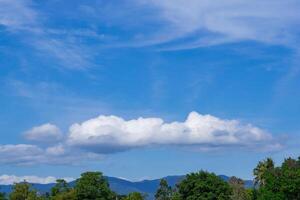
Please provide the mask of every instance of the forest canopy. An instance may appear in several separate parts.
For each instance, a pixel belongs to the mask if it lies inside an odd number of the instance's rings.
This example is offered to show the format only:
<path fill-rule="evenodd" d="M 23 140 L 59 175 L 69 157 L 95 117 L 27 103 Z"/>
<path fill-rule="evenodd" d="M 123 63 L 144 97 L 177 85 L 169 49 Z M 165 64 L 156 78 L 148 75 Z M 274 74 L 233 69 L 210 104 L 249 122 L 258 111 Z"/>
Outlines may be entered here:
<path fill-rule="evenodd" d="M 215 174 L 202 170 L 198 172 L 187 174 L 183 180 L 178 183 L 172 188 L 165 179 L 161 179 L 156 192 L 153 198 L 156 200 L 272 200 L 296 200 L 300 199 L 300 158 L 296 159 L 290 158 L 285 159 L 278 167 L 270 157 L 259 162 L 253 171 L 254 179 L 253 181 L 254 185 L 252 188 L 246 188 L 243 180 L 237 177 L 231 177 L 227 182 Z M 72 187 L 64 179 L 58 179 L 56 183 L 49 192 L 43 194 L 33 188 L 31 184 L 25 181 L 20 183 L 15 183 L 12 192 L 9 194 L 0 193 L 0 200 L 137 200 L 152 199 L 146 194 L 142 194 L 137 191 L 125 195 L 121 195 L 111 190 L 108 182 L 101 172 L 84 172 L 76 181 Z"/>

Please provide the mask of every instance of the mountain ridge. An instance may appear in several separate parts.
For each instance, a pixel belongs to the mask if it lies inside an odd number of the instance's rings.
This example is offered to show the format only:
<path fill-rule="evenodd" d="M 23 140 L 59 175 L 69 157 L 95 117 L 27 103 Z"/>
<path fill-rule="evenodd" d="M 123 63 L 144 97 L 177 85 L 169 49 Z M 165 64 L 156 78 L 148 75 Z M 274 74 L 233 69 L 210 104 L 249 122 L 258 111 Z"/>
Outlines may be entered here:
<path fill-rule="evenodd" d="M 112 190 L 118 193 L 119 194 L 127 194 L 131 192 L 140 192 L 148 195 L 148 199 L 153 199 L 155 193 L 159 185 L 160 180 L 162 179 L 166 179 L 171 187 L 175 187 L 175 185 L 185 178 L 185 175 L 174 175 L 172 176 L 168 176 L 157 179 L 148 180 L 136 181 L 132 181 L 114 177 L 105 176 L 107 179 Z M 32 183 L 32 187 L 41 193 L 45 193 L 50 191 L 53 186 L 56 184 L 54 183 L 44 184 L 40 184 Z M 9 194 L 12 190 L 12 185 L 0 185 L 0 191 Z M 253 181 L 249 180 L 245 180 L 245 187 L 250 188 L 248 187 L 253 187 Z M 226 181 L 228 181 L 230 177 L 225 175 L 219 175 L 219 177 Z M 70 186 L 74 186 L 75 182 L 76 181 L 72 181 L 68 183 Z"/>

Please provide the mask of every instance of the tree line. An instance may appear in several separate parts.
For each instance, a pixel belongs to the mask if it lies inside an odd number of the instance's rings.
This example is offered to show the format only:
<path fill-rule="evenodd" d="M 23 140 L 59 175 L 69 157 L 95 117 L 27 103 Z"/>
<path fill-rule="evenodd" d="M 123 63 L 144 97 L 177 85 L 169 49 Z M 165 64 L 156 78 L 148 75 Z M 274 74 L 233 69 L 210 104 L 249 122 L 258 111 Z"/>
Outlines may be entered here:
<path fill-rule="evenodd" d="M 161 180 L 155 195 L 155 200 L 300 200 L 300 156 L 298 159 L 288 158 L 279 166 L 275 166 L 274 161 L 270 158 L 260 161 L 253 171 L 254 177 L 254 186 L 251 188 L 246 188 L 242 179 L 236 177 L 232 177 L 226 182 L 215 174 L 203 171 L 187 174 L 173 189 L 164 178 Z M 0 200 L 143 200 L 147 198 L 147 195 L 136 192 L 131 193 L 127 195 L 119 195 L 111 190 L 107 181 L 101 172 L 85 172 L 76 181 L 74 186 L 70 187 L 68 183 L 62 179 L 58 179 L 56 183 L 49 193 L 41 194 L 32 188 L 30 184 L 26 182 L 18 183 L 14 184 L 12 192 L 8 196 L 0 192 Z"/>

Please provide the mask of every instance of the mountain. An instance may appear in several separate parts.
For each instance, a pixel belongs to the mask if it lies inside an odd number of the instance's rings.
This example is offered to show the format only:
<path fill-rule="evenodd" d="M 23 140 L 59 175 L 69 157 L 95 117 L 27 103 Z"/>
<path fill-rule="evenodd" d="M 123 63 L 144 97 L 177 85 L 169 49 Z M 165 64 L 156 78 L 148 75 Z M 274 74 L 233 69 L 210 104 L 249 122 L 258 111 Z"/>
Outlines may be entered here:
<path fill-rule="evenodd" d="M 135 182 L 113 177 L 106 177 L 113 191 L 117 192 L 119 194 L 127 194 L 134 191 L 144 193 L 148 195 L 148 199 L 153 199 L 155 193 L 158 187 L 160 180 L 161 179 L 147 180 L 146 180 Z M 52 184 L 32 184 L 34 188 L 38 191 L 42 193 L 49 192 L 54 185 L 54 183 L 50 183 Z M 169 185 L 173 187 L 182 180 L 183 180 L 185 176 L 169 176 L 165 177 L 162 177 L 168 181 Z M 12 185 L 0 185 L 0 190 L 1 192 L 10 193 L 12 189 Z M 245 182 L 245 186 L 248 188 L 253 186 L 253 181 L 247 180 Z M 229 178 L 229 177 L 224 175 L 220 175 L 219 177 L 228 182 Z M 76 183 L 74 181 L 69 183 L 71 187 L 72 186 Z"/>

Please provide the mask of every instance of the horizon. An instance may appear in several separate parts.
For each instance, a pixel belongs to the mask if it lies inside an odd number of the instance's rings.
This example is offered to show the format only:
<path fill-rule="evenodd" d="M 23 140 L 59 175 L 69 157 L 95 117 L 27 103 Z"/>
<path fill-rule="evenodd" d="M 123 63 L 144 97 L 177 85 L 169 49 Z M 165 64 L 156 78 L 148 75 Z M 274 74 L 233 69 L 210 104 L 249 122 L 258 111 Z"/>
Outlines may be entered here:
<path fill-rule="evenodd" d="M 167 176 L 185 174 L 203 169 L 218 175 L 236 176 L 246 180 L 253 180 L 252 171 L 258 162 L 268 157 L 272 157 L 277 165 L 287 157 L 300 157 L 299 145 L 300 141 L 300 66 L 299 62 L 300 2 L 293 0 L 258 1 L 216 1 L 192 0 L 188 2 L 177 0 L 108 1 L 94 0 L 88 2 L 74 1 L 0 0 L 0 135 L 0 177 L 9 183 L 27 177 L 43 182 L 65 177 L 72 180 L 85 171 L 100 171 L 107 176 L 135 180 L 155 179 Z"/>
<path fill-rule="evenodd" d="M 5 175 L 5 174 L 0 176 L 0 186 L 3 185 L 8 186 L 17 183 L 27 182 L 31 184 L 39 184 L 44 185 L 51 184 L 55 184 L 57 179 L 62 179 L 69 183 L 73 182 L 80 178 L 80 176 L 76 177 L 77 178 L 67 177 L 54 177 L 50 176 L 46 177 L 28 176 L 16 177 L 18 176 L 10 175 Z M 121 177 L 106 176 L 104 173 L 103 176 L 109 178 L 113 178 L 126 181 L 133 183 L 138 183 L 146 181 L 152 181 L 164 179 L 171 177 L 176 177 L 187 176 L 185 175 L 169 175 L 162 177 L 146 179 L 136 180 L 131 180 Z M 227 175 L 220 174 L 219 177 L 226 177 L 230 178 L 230 176 L 225 176 Z M 246 181 L 254 181 L 252 180 L 243 180 Z"/>

